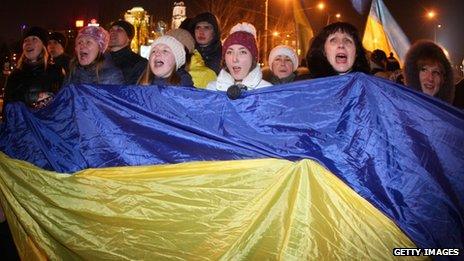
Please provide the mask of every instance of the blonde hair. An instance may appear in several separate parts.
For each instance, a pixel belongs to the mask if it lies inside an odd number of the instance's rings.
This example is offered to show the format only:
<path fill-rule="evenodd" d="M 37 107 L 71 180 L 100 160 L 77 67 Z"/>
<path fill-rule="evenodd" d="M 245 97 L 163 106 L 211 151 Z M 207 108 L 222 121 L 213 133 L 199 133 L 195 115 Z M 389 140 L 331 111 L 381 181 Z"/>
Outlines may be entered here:
<path fill-rule="evenodd" d="M 49 55 L 45 46 L 46 45 L 42 45 L 42 51 L 39 55 L 39 56 L 37 60 L 43 63 L 44 65 L 44 69 L 46 70 L 48 65 L 49 57 Z M 24 51 L 23 51 L 18 61 L 17 67 L 18 69 L 22 69 L 24 65 L 28 60 L 26 56 L 25 55 Z"/>
<path fill-rule="evenodd" d="M 102 52 L 99 52 L 97 56 L 93 62 L 89 65 L 95 65 L 96 75 L 97 79 L 97 83 L 99 83 L 99 72 L 104 62 L 104 56 Z M 69 78 L 72 79 L 72 75 L 74 74 L 76 69 L 79 64 L 77 56 L 74 56 L 70 63 Z"/>

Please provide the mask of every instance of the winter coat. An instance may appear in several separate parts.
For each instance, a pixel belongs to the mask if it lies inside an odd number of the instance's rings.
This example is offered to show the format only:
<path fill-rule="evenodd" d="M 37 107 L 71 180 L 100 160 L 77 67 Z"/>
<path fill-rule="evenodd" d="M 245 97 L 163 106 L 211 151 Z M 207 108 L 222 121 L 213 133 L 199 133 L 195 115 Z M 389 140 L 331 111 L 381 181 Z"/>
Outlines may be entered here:
<path fill-rule="evenodd" d="M 39 96 L 39 93 L 44 92 L 56 94 L 61 87 L 64 76 L 61 69 L 55 65 L 49 64 L 46 69 L 44 63 L 38 63 L 32 64 L 24 63 L 23 67 L 15 69 L 8 77 L 5 88 L 4 101 L 4 105 L 10 102 L 15 102 L 19 101 L 25 103 L 31 107 L 33 103 L 37 101 Z"/>
<path fill-rule="evenodd" d="M 300 67 L 294 72 L 287 77 L 282 79 L 280 79 L 276 76 L 274 74 L 270 69 L 269 67 L 266 67 L 262 69 L 263 77 L 263 79 L 273 84 L 273 85 L 282 84 L 308 79 L 309 79 L 308 69 L 304 67 Z"/>
<path fill-rule="evenodd" d="M 180 84 L 179 82 L 178 86 L 194 87 L 192 79 L 189 73 L 186 71 L 184 66 L 180 67 L 175 73 L 179 76 L 180 80 Z M 172 85 L 167 82 L 167 78 L 160 78 L 156 77 L 152 80 L 151 85 L 164 85 L 162 86 Z"/>
<path fill-rule="evenodd" d="M 241 84 L 245 85 L 249 90 L 251 90 L 265 87 L 272 86 L 272 84 L 262 79 L 262 74 L 260 66 L 256 64 L 256 67 L 242 80 Z M 211 82 L 207 85 L 207 89 L 210 90 L 227 91 L 228 88 L 236 83 L 231 74 L 224 69 L 222 69 L 219 74 L 216 81 Z"/>
<path fill-rule="evenodd" d="M 455 97 L 453 105 L 456 107 L 460 109 L 464 109 L 464 79 L 462 79 L 456 84 L 455 89 Z"/>
<path fill-rule="evenodd" d="M 64 53 L 52 59 L 53 63 L 58 67 L 64 70 L 64 71 L 66 75 L 69 74 L 69 67 L 71 59 L 72 58 L 68 55 Z"/>
<path fill-rule="evenodd" d="M 216 41 L 207 46 L 202 47 L 198 45 L 197 44 L 196 48 L 200 53 L 207 67 L 211 69 L 217 74 L 219 73 L 221 69 L 222 49 L 222 45 L 220 41 Z"/>
<path fill-rule="evenodd" d="M 88 66 L 82 66 L 78 65 L 72 70 L 68 76 L 65 81 L 65 85 L 70 84 L 112 84 L 117 85 L 124 84 L 124 78 L 122 73 L 120 69 L 115 66 L 111 59 L 110 55 L 105 54 L 103 63 L 101 67 L 98 72 L 98 76 L 97 78 L 96 64 L 92 64 Z"/>
<path fill-rule="evenodd" d="M 206 66 L 200 53 L 196 50 L 194 50 L 189 67 L 189 71 L 188 71 L 192 78 L 195 87 L 205 89 L 208 83 L 217 79 L 217 74 L 211 69 Z"/>
<path fill-rule="evenodd" d="M 148 60 L 135 53 L 127 46 L 122 49 L 115 52 L 110 52 L 110 54 L 114 63 L 122 72 L 125 80 L 125 84 L 131 85 L 132 84 L 136 84 L 139 78 L 147 66 Z"/>

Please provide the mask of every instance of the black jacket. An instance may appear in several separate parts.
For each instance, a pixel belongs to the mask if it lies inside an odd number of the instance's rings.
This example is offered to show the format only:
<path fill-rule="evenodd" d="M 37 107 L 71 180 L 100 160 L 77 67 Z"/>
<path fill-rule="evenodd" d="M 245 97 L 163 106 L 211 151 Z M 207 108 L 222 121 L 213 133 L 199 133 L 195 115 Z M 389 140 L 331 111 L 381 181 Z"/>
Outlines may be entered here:
<path fill-rule="evenodd" d="M 46 69 L 44 63 L 30 64 L 25 63 L 21 69 L 15 69 L 8 78 L 5 88 L 4 103 L 5 104 L 18 101 L 23 102 L 30 106 L 37 101 L 39 93 L 44 92 L 57 93 L 61 87 L 64 77 L 61 68 L 60 68 L 53 64 L 49 64 Z"/>
<path fill-rule="evenodd" d="M 69 67 L 71 59 L 71 57 L 64 53 L 52 59 L 53 63 L 59 68 L 61 68 L 65 71 L 66 75 L 69 73 Z"/>
<path fill-rule="evenodd" d="M 178 86 L 190 87 L 194 87 L 192 79 L 189 73 L 186 71 L 184 66 L 180 68 L 175 72 L 180 79 L 180 84 L 179 82 Z M 166 78 L 156 78 L 156 77 L 152 80 L 151 85 L 172 85 L 168 83 Z"/>
<path fill-rule="evenodd" d="M 217 18 L 213 14 L 208 12 L 204 12 L 194 17 L 191 21 L 189 26 L 190 28 L 190 32 L 194 38 L 195 36 L 195 29 L 196 25 L 200 22 L 206 22 L 210 23 L 213 27 L 214 34 L 211 43 L 207 46 L 203 47 L 197 44 L 196 44 L 195 48 L 199 51 L 203 58 L 207 67 L 211 68 L 218 75 L 221 69 L 222 50 L 221 35 Z"/>
<path fill-rule="evenodd" d="M 148 61 L 144 58 L 137 54 L 131 51 L 128 45 L 126 47 L 118 51 L 114 52 L 110 52 L 113 62 L 122 72 L 124 77 L 125 83 L 126 85 L 136 84 L 140 76 L 143 72 L 147 66 Z"/>

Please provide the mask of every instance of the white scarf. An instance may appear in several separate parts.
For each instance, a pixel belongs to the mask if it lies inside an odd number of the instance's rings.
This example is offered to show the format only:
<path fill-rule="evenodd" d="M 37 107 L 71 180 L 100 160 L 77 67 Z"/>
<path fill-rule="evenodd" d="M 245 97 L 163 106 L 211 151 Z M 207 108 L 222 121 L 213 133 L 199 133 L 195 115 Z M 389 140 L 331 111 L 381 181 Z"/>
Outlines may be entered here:
<path fill-rule="evenodd" d="M 255 68 L 242 80 L 241 84 L 247 86 L 248 90 L 252 90 L 258 88 L 273 85 L 271 84 L 265 84 L 265 82 L 262 78 L 262 74 L 260 66 L 257 64 Z M 222 69 L 219 74 L 217 78 L 216 86 L 216 90 L 221 91 L 226 91 L 232 85 L 236 84 L 234 79 L 231 74 L 224 69 Z"/>

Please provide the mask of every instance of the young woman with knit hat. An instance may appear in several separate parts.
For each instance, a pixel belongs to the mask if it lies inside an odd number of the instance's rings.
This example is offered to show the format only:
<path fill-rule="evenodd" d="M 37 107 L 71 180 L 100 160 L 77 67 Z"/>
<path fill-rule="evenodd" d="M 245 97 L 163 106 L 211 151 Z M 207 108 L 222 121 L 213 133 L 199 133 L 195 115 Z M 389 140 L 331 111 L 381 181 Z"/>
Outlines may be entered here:
<path fill-rule="evenodd" d="M 6 82 L 4 100 L 4 106 L 10 102 L 22 102 L 33 108 L 40 108 L 46 105 L 51 100 L 53 96 L 60 88 L 64 77 L 63 73 L 59 67 L 49 63 L 49 57 L 46 48 L 48 33 L 46 30 L 39 27 L 31 27 L 24 35 L 22 47 L 23 51 L 19 60 L 17 68 L 11 73 Z"/>
<path fill-rule="evenodd" d="M 232 28 L 229 35 L 223 44 L 222 60 L 223 66 L 217 78 L 217 80 L 209 83 L 207 89 L 213 90 L 226 91 L 232 86 L 240 85 L 249 90 L 270 86 L 273 85 L 272 84 L 262 79 L 262 73 L 258 61 L 258 49 L 256 41 L 256 30 L 253 25 L 246 23 L 239 23 Z"/>
<path fill-rule="evenodd" d="M 139 85 L 166 85 L 189 86 L 193 86 L 192 78 L 185 69 L 184 65 L 186 61 L 186 53 L 184 45 L 173 37 L 171 36 L 165 35 L 156 39 L 151 46 L 149 59 L 147 68 L 146 68 L 139 81 Z"/>
<path fill-rule="evenodd" d="M 86 26 L 80 30 L 76 38 L 75 45 L 75 57 L 71 63 L 70 69 L 70 73 L 64 84 L 124 84 L 124 78 L 121 70 L 114 65 L 110 55 L 105 53 L 108 46 L 109 38 L 109 33 L 101 27 L 97 26 Z"/>

